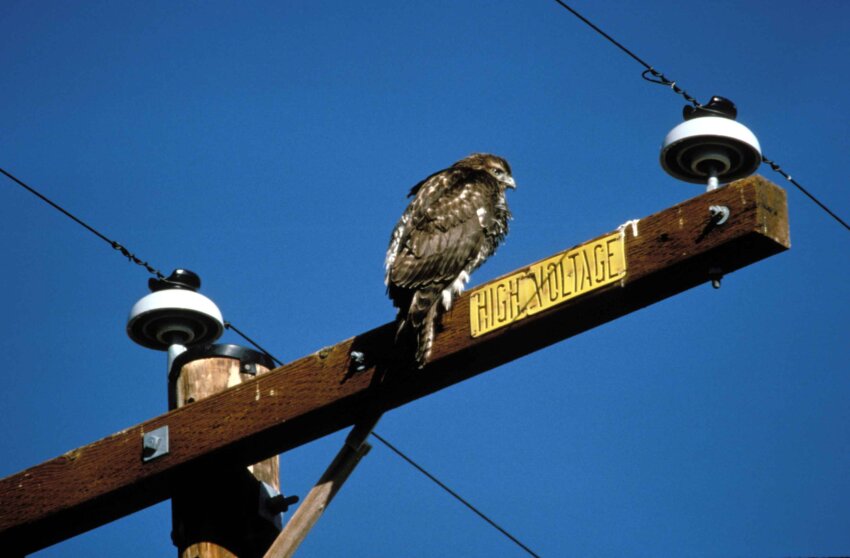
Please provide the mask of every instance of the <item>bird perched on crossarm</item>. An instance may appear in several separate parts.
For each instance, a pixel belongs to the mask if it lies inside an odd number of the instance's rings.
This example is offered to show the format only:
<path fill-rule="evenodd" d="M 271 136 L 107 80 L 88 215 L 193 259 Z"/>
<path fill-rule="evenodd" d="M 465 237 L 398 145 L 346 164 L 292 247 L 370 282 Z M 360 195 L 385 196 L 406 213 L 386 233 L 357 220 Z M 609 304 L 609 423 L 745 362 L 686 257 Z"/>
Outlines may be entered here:
<path fill-rule="evenodd" d="M 398 310 L 396 339 L 398 344 L 403 338 L 411 340 L 415 347 L 415 364 L 422 369 L 430 354 L 437 325 L 442 312 L 449 309 L 455 297 L 462 292 L 472 272 L 491 256 L 508 232 L 508 222 L 511 216 L 505 197 L 506 189 L 516 187 L 508 161 L 495 155 L 478 153 L 469 156 L 427 177 L 412 188 L 408 196 L 413 198 L 393 230 L 385 262 L 387 292 Z"/>

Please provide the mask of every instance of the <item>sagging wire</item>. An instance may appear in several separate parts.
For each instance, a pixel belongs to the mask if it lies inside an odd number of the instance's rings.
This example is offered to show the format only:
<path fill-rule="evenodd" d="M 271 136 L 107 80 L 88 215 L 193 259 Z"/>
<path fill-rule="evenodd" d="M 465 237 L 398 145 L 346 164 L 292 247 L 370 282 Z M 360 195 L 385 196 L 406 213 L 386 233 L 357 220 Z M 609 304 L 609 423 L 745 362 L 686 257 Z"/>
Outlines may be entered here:
<path fill-rule="evenodd" d="M 144 268 L 158 279 L 166 279 L 162 273 L 147 262 L 142 260 L 132 253 L 125 247 L 116 241 L 109 238 L 87 223 L 41 193 L 4 169 L 0 168 L 0 172 L 15 183 L 40 199 L 80 225 L 93 234 L 107 243 L 114 249 L 118 251 L 130 261 Z"/>
<path fill-rule="evenodd" d="M 374 430 L 371 435 L 433 482 L 501 533 L 530 555 L 536 558 L 541 557 L 533 551 L 514 536 L 495 522 L 473 505 L 430 473 L 377 433 Z"/>

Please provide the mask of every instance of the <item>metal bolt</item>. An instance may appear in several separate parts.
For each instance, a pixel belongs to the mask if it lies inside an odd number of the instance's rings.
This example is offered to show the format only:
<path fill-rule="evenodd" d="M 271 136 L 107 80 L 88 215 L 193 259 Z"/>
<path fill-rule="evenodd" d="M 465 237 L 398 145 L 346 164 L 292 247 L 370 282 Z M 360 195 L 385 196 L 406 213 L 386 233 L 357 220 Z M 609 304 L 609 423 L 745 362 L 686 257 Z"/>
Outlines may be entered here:
<path fill-rule="evenodd" d="M 730 216 L 730 211 L 727 206 L 711 205 L 709 209 L 711 220 L 714 225 L 721 225 L 725 223 Z"/>
<path fill-rule="evenodd" d="M 713 267 L 709 269 L 708 275 L 711 281 L 712 287 L 715 289 L 719 289 L 721 285 L 721 280 L 723 276 L 722 268 L 717 267 Z"/>
<path fill-rule="evenodd" d="M 299 497 L 295 495 L 286 497 L 281 494 L 272 497 L 267 500 L 267 507 L 270 512 L 274 514 L 285 513 L 291 505 L 293 505 L 299 501 Z"/>
<path fill-rule="evenodd" d="M 350 368 L 356 372 L 362 372 L 367 368 L 365 354 L 360 351 L 353 351 L 350 353 L 350 357 L 351 363 Z"/>
<path fill-rule="evenodd" d="M 149 434 L 144 436 L 143 443 L 143 451 L 146 455 L 150 455 L 156 452 L 160 446 L 163 439 L 159 436 Z"/>

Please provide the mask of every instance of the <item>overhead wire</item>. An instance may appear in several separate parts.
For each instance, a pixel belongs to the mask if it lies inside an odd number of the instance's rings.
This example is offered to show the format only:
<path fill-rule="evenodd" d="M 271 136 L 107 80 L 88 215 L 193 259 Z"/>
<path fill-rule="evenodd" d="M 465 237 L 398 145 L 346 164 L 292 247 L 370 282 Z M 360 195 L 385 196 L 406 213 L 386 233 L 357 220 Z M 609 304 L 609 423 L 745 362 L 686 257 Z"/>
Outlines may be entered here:
<path fill-rule="evenodd" d="M 530 555 L 536 558 L 541 558 L 537 554 L 517 538 L 495 522 L 485 514 L 445 484 L 419 464 L 373 430 L 371 435 L 393 452 L 424 475 L 486 522 L 496 529 Z"/>
<path fill-rule="evenodd" d="M 105 235 L 52 200 L 34 188 L 4 169 L 0 168 L 1 173 L 21 187 L 51 206 L 108 244 L 114 249 L 119 251 L 123 255 L 130 261 L 144 268 L 159 279 L 164 279 L 165 276 L 157 269 L 150 265 L 147 261 L 143 261 L 118 242 L 109 238 Z"/>
<path fill-rule="evenodd" d="M 671 81 L 665 76 L 636 54 L 592 22 L 579 12 L 561 0 L 553 0 L 614 45 L 645 68 L 642 77 L 648 81 L 672 87 L 673 91 L 682 96 L 689 102 L 698 107 L 702 106 L 701 103 L 678 86 L 675 81 Z M 651 74 L 655 79 L 648 78 L 646 74 Z"/>
<path fill-rule="evenodd" d="M 781 166 L 763 155 L 762 157 L 762 161 L 795 186 L 805 195 L 833 218 L 847 229 L 850 230 L 850 225 L 840 217 L 799 183 L 780 167 Z"/>
<path fill-rule="evenodd" d="M 261 352 L 263 353 L 273 360 L 279 366 L 283 366 L 283 361 L 277 358 L 261 346 L 255 341 L 244 333 L 230 322 L 225 320 L 224 324 L 225 328 L 234 331 L 238 335 L 248 342 Z"/>
<path fill-rule="evenodd" d="M 664 74 L 657 70 L 642 58 L 626 47 L 579 12 L 562 0 L 553 0 L 558 4 L 645 68 L 641 75 L 646 81 L 670 87 L 674 92 L 680 95 L 696 107 L 703 106 L 694 97 L 688 94 L 685 90 L 678 86 L 676 81 L 668 79 Z M 843 219 L 794 179 L 777 164 L 762 154 L 762 162 L 768 165 L 773 170 L 782 176 L 846 229 L 850 232 L 850 225 Z M 654 77 L 648 77 L 648 74 Z"/>

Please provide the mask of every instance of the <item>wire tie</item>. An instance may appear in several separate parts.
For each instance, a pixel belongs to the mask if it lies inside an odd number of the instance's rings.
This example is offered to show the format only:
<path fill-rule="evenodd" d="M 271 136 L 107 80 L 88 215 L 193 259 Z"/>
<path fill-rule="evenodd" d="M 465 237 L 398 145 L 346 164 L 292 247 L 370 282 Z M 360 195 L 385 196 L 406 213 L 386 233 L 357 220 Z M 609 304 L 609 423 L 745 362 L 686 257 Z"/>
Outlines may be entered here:
<path fill-rule="evenodd" d="M 642 78 L 649 82 L 663 85 L 667 85 L 670 83 L 667 79 L 662 73 L 651 67 L 642 72 Z M 648 73 L 659 79 L 652 79 L 646 76 Z"/>
<path fill-rule="evenodd" d="M 114 249 L 120 251 L 122 255 L 126 257 L 130 260 L 132 261 L 132 254 L 122 245 L 116 241 L 113 241 L 112 245 Z"/>

